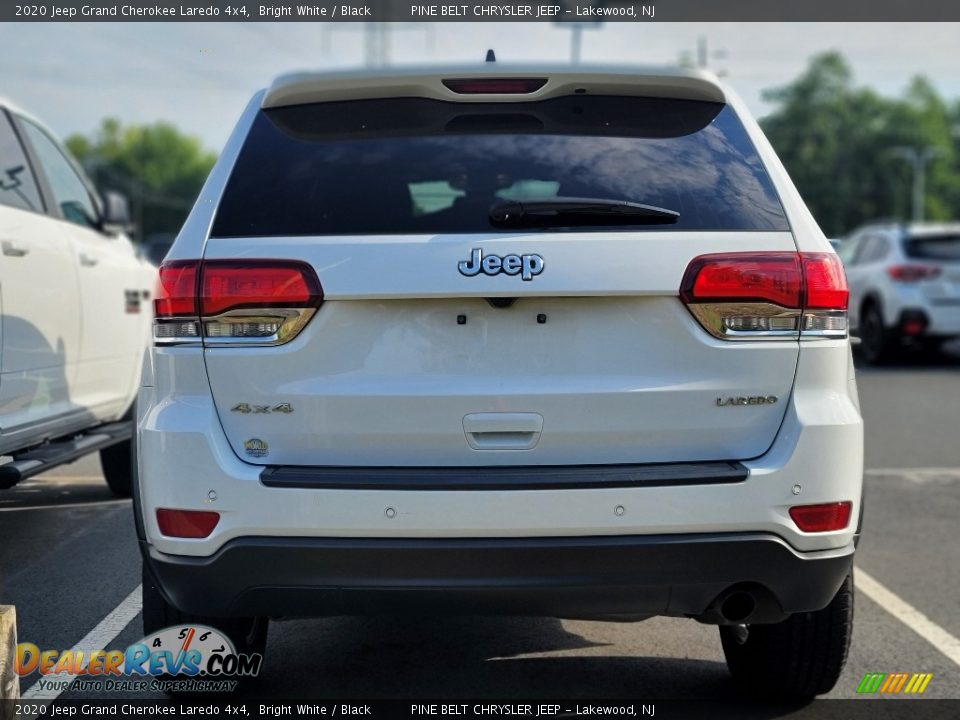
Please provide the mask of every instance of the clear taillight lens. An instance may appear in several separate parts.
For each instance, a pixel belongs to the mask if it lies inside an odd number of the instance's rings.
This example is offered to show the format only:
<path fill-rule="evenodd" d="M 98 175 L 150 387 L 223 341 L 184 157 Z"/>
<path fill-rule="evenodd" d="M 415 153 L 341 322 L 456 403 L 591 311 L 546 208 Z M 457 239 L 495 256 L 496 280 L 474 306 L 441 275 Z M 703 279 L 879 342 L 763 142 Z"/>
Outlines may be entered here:
<path fill-rule="evenodd" d="M 843 269 L 838 257 L 831 253 L 770 252 L 766 253 L 725 253 L 699 256 L 689 263 L 680 288 L 681 299 L 704 328 L 716 337 L 727 340 L 795 339 L 799 337 L 846 337 L 848 293 Z"/>
<path fill-rule="evenodd" d="M 268 345 L 286 343 L 299 333 L 322 303 L 323 293 L 315 273 L 309 265 L 296 261 L 266 260 L 214 261 L 175 261 L 162 264 L 156 303 L 155 339 L 158 345 L 202 341 L 209 345 Z"/>

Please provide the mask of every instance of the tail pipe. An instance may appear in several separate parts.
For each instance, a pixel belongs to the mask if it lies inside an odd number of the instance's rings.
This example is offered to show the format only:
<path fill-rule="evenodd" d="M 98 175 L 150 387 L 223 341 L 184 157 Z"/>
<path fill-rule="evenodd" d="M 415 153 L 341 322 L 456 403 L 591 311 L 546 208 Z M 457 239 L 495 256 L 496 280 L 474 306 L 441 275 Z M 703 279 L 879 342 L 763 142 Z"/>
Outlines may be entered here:
<path fill-rule="evenodd" d="M 726 589 L 712 601 L 705 612 L 696 619 L 709 624 L 728 625 L 768 623 L 780 622 L 788 617 L 774 594 L 764 586 L 757 584 L 739 584 Z"/>

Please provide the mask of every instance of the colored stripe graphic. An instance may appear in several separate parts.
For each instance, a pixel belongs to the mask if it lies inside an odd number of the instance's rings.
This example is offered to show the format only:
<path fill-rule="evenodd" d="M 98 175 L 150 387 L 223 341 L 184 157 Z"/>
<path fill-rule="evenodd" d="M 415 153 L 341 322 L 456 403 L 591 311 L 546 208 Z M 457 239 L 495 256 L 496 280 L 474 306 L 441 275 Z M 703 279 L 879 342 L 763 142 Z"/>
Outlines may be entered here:
<path fill-rule="evenodd" d="M 871 694 L 876 693 L 880 686 L 886 675 L 883 673 L 867 673 L 856 690 L 857 693 Z"/>
<path fill-rule="evenodd" d="M 932 673 L 866 673 L 855 691 L 860 694 L 903 694 L 922 694 L 932 679 Z"/>

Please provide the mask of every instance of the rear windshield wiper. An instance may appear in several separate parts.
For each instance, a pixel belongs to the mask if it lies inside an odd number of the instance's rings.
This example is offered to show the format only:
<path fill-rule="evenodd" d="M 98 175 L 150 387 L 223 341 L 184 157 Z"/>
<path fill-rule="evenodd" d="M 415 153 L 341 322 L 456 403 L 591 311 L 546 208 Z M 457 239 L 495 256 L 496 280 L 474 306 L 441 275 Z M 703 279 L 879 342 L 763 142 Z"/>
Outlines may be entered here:
<path fill-rule="evenodd" d="M 679 220 L 679 213 L 668 209 L 622 200 L 561 197 L 506 202 L 495 205 L 490 211 L 489 218 L 492 225 L 499 227 L 546 227 L 673 224 Z"/>

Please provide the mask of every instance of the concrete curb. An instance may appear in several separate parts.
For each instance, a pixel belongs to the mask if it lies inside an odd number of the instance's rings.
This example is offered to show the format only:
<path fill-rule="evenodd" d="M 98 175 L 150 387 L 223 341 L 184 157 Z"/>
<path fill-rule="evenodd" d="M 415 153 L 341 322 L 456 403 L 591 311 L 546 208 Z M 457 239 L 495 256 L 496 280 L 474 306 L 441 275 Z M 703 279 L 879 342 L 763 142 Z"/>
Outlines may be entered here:
<path fill-rule="evenodd" d="M 17 642 L 15 606 L 0 606 L 0 700 L 15 700 L 20 697 L 19 686 L 19 679 L 14 671 L 14 661 Z M 13 708 L 7 703 L 1 703 L 0 708 L 0 720 L 8 720 L 13 718 Z"/>

